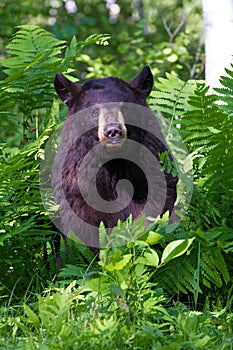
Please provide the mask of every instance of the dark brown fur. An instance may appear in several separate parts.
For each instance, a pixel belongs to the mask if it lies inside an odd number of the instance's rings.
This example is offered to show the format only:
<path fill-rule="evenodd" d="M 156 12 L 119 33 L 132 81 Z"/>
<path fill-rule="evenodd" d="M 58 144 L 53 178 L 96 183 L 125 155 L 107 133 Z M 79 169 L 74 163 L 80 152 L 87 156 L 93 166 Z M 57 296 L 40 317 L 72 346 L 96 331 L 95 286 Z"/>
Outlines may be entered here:
<path fill-rule="evenodd" d="M 100 222 L 104 222 L 105 226 L 111 228 L 116 225 L 118 219 L 125 220 L 131 213 L 134 219 L 142 213 L 147 200 L 148 188 L 146 176 L 143 172 L 144 167 L 150 166 L 147 160 L 140 158 L 140 153 L 135 155 L 134 149 L 123 144 L 121 149 L 123 153 L 128 155 L 128 159 L 136 159 L 142 164 L 141 168 L 128 160 L 119 158 L 101 163 L 102 155 L 92 159 L 85 170 L 86 174 L 80 179 L 87 195 L 92 193 L 95 183 L 101 197 L 110 203 L 117 198 L 116 186 L 119 180 L 128 179 L 134 188 L 134 193 L 129 205 L 122 210 L 111 213 L 102 212 L 93 208 L 86 203 L 79 189 L 77 171 L 84 157 L 90 150 L 101 142 L 98 135 L 98 114 L 86 114 L 96 126 L 81 135 L 72 145 L 68 153 L 63 152 L 62 144 L 58 155 L 57 162 L 63 161 L 62 184 L 55 186 L 55 198 L 61 206 L 60 219 L 64 228 L 63 233 L 67 234 L 72 229 L 90 246 L 98 246 L 98 229 Z M 68 119 L 77 112 L 94 106 L 112 102 L 123 102 L 145 107 L 151 113 L 145 100 L 151 91 L 153 84 L 153 78 L 149 67 L 144 67 L 141 73 L 129 83 L 117 78 L 92 79 L 81 85 L 73 83 L 59 73 L 55 79 L 55 88 L 59 96 L 68 107 Z M 158 139 L 154 135 L 152 130 L 151 134 L 146 127 L 147 119 L 146 115 L 140 122 L 140 127 L 127 124 L 125 119 L 125 126 L 127 130 L 127 138 L 143 145 L 152 152 L 158 161 L 159 154 L 167 150 L 167 145 L 160 132 Z M 152 211 L 155 215 L 162 214 L 168 210 L 172 213 L 176 197 L 176 185 L 178 179 L 165 171 L 166 188 L 160 188 L 158 183 L 158 197 L 154 198 Z M 70 207 L 83 222 L 92 225 L 90 232 L 80 232 L 86 227 L 76 227 L 76 223 L 72 223 L 72 217 L 67 212 L 66 207 L 59 193 L 61 185 Z M 165 191 L 166 200 L 163 209 L 158 213 L 157 205 L 160 197 Z M 90 180 L 88 176 L 92 169 L 100 163 L 100 167 L 96 179 Z M 151 174 L 152 181 L 157 182 L 158 174 Z M 128 200 L 128 193 L 124 193 L 125 199 Z M 69 132 L 64 138 L 69 139 Z M 155 120 L 155 126 L 160 128 Z"/>

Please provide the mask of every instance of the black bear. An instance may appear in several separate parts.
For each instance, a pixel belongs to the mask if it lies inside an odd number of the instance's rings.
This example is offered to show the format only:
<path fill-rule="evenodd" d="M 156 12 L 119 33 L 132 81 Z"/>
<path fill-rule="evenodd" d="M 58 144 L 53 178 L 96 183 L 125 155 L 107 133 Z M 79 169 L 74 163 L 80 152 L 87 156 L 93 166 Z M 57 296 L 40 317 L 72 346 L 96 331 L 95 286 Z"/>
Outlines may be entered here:
<path fill-rule="evenodd" d="M 146 100 L 153 87 L 153 77 L 150 69 L 147 65 L 130 83 L 115 77 L 89 80 L 82 84 L 72 82 L 59 72 L 56 76 L 54 84 L 57 94 L 68 107 L 68 115 L 64 124 L 62 134 L 62 140 L 54 163 L 52 183 L 55 201 L 60 205 L 60 213 L 55 223 L 66 236 L 71 229 L 86 244 L 91 247 L 98 247 L 98 228 L 101 221 L 109 231 L 117 224 L 118 219 L 125 221 L 131 213 L 134 219 L 143 214 L 155 217 L 169 211 L 171 218 L 174 213 L 174 206 L 177 195 L 176 187 L 178 179 L 177 175 L 171 174 L 161 163 L 161 154 L 167 153 L 168 159 L 173 162 L 172 156 L 161 132 L 158 120 L 147 105 Z"/>

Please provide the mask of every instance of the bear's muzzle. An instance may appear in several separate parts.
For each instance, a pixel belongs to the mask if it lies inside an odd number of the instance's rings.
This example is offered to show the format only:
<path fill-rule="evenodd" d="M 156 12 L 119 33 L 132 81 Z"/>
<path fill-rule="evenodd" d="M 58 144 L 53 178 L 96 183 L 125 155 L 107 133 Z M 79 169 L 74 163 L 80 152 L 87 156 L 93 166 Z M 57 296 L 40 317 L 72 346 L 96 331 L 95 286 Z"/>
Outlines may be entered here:
<path fill-rule="evenodd" d="M 99 112 L 98 129 L 98 134 L 99 142 L 106 144 L 106 146 L 110 147 L 114 147 L 121 146 L 127 137 L 127 132 L 123 115 L 120 109 L 115 106 L 111 106 L 110 107 L 108 103 L 108 107 L 104 106 L 100 106 Z"/>

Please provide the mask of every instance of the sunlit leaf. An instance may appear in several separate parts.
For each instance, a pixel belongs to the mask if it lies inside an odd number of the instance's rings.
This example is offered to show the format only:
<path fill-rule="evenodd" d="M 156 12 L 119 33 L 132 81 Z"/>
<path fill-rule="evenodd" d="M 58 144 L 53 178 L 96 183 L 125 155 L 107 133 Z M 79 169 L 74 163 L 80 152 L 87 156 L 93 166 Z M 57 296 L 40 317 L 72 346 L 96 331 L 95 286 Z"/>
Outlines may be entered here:
<path fill-rule="evenodd" d="M 192 243 L 195 238 L 194 236 L 193 238 L 184 240 L 176 240 L 168 244 L 164 250 L 162 255 L 161 262 L 162 264 L 167 262 L 177 257 L 182 255 L 187 251 L 189 247 Z"/>
<path fill-rule="evenodd" d="M 147 249 L 145 253 L 144 252 L 145 264 L 147 265 L 157 267 L 159 264 L 159 257 L 155 250 L 151 249 Z"/>

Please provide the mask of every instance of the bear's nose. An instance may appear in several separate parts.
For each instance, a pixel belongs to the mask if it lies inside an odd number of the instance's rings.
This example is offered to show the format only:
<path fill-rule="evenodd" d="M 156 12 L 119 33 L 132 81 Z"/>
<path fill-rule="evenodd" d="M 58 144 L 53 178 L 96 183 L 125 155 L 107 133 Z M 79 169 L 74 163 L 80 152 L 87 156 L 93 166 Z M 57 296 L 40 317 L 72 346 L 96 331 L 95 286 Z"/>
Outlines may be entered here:
<path fill-rule="evenodd" d="M 115 123 L 111 123 L 111 124 L 106 125 L 104 131 L 104 136 L 108 139 L 114 140 L 118 140 L 122 135 L 122 129 L 120 125 Z"/>

